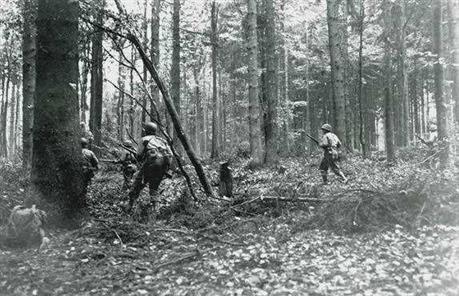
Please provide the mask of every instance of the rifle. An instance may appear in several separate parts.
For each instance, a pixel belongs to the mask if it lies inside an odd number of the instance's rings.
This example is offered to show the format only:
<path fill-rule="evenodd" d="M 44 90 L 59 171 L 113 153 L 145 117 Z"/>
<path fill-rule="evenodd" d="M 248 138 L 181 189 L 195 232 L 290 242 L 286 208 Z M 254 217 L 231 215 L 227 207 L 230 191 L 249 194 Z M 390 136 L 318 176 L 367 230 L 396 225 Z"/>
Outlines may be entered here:
<path fill-rule="evenodd" d="M 320 145 L 318 140 L 308 134 L 306 134 L 306 136 L 316 143 L 318 145 Z"/>
<path fill-rule="evenodd" d="M 434 143 L 428 142 L 417 134 L 414 135 L 424 144 L 430 148 L 432 148 L 433 144 Z"/>

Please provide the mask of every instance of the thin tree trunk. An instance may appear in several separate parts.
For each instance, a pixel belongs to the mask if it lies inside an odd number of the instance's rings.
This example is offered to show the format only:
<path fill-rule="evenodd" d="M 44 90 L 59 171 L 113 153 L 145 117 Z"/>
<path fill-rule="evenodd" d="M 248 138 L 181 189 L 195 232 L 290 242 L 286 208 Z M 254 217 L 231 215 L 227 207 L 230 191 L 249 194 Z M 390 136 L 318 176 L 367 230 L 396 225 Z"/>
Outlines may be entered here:
<path fill-rule="evenodd" d="M 451 56 L 450 59 L 450 74 L 452 82 L 452 99 L 455 106 L 455 120 L 459 125 L 459 0 L 447 0 L 448 8 L 448 13 L 449 39 Z"/>
<path fill-rule="evenodd" d="M 394 136 L 393 109 L 392 82 L 392 73 L 391 50 L 391 46 L 389 38 L 392 26 L 391 4 L 386 0 L 385 2 L 384 21 L 385 31 L 384 36 L 385 40 L 384 57 L 384 73 L 385 77 L 384 86 L 384 98 L 385 120 L 385 141 L 387 160 L 390 164 L 395 161 Z"/>
<path fill-rule="evenodd" d="M 441 62 L 442 52 L 442 21 L 441 0 L 433 0 L 432 4 L 433 18 L 433 54 L 435 55 L 434 70 L 434 91 L 436 110 L 438 137 L 439 141 L 443 141 L 442 145 L 443 151 L 440 155 L 441 166 L 445 168 L 448 164 L 449 152 L 449 146 L 447 142 L 448 138 L 447 113 L 447 103 L 446 97 L 443 92 L 443 67 Z"/>
<path fill-rule="evenodd" d="M 363 156 L 364 157 L 368 157 L 368 151 L 364 135 L 364 113 L 363 106 L 366 105 L 364 101 L 363 90 L 363 44 L 364 22 L 365 17 L 364 4 L 364 0 L 359 0 L 361 1 L 360 10 L 360 17 L 359 22 L 360 20 L 359 33 L 359 85 L 358 92 L 359 114 L 359 140 Z"/>
<path fill-rule="evenodd" d="M 9 127 L 9 137 L 8 135 L 9 141 L 9 150 L 10 158 L 13 159 L 14 157 L 14 146 L 15 138 L 14 134 L 15 124 L 14 126 L 15 120 L 15 116 L 16 98 L 17 86 L 13 81 L 11 97 L 10 115 L 9 120 L 10 120 Z"/>
<path fill-rule="evenodd" d="M 327 0 L 327 14 L 329 38 L 330 59 L 332 76 L 333 94 L 335 110 L 334 114 L 335 120 L 335 126 L 334 130 L 340 139 L 345 139 L 345 129 L 346 125 L 345 118 L 345 84 L 344 80 L 345 62 L 343 55 L 343 31 L 345 27 L 345 21 L 340 14 L 341 9 L 341 5 L 344 5 L 344 1 L 338 0 Z"/>
<path fill-rule="evenodd" d="M 125 96 L 124 92 L 125 88 L 125 81 L 126 77 L 124 69 L 121 63 L 118 66 L 118 86 L 120 90 L 118 93 L 118 102 L 117 106 L 118 114 L 118 139 L 123 142 L 124 138 L 125 123 L 124 116 L 125 118 L 124 112 L 124 108 Z M 123 56 L 121 52 L 119 52 L 119 60 L 121 61 Z"/>
<path fill-rule="evenodd" d="M 143 48 L 147 49 L 148 39 L 148 27 L 147 12 L 148 0 L 144 0 L 143 25 L 142 23 L 143 31 Z M 146 121 L 147 94 L 145 93 L 144 93 L 142 98 L 142 102 L 141 121 L 142 123 Z M 146 67 L 144 65 L 143 67 L 143 80 L 146 84 L 148 80 Z"/>
<path fill-rule="evenodd" d="M 23 60 L 22 69 L 23 98 L 22 107 L 22 152 L 23 166 L 30 169 L 32 157 L 32 135 L 35 83 L 36 78 L 35 73 L 36 40 L 36 27 L 35 23 L 37 10 L 37 4 L 36 0 L 25 0 L 23 8 L 23 18 L 29 21 L 23 22 L 22 47 Z"/>
<path fill-rule="evenodd" d="M 181 4 L 180 0 L 173 0 L 172 30 L 172 63 L 170 72 L 171 90 L 171 97 L 178 115 L 180 118 L 181 112 L 180 85 L 181 84 L 180 77 L 180 52 L 181 48 L 180 43 L 180 14 Z M 174 143 L 177 143 L 177 135 L 171 131 L 174 135 Z"/>
<path fill-rule="evenodd" d="M 213 0 L 211 10 L 211 33 L 212 55 L 212 135 L 211 158 L 217 158 L 219 155 L 219 146 L 218 139 L 219 135 L 218 124 L 219 120 L 218 111 L 218 102 L 217 79 L 217 68 L 218 42 L 217 29 L 218 13 L 215 2 Z"/>
<path fill-rule="evenodd" d="M 264 95 L 266 99 L 265 104 L 264 125 L 265 147 L 265 157 L 264 161 L 267 163 L 274 163 L 277 159 L 277 109 L 278 99 L 276 95 L 277 93 L 275 88 L 276 84 L 276 63 L 275 44 L 276 40 L 275 27 L 275 17 L 274 0 L 265 0 L 265 10 L 266 14 L 265 31 L 266 37 L 265 41 L 266 59 L 266 73 L 264 86 L 265 88 Z"/>
<path fill-rule="evenodd" d="M 261 131 L 260 121 L 259 88 L 258 83 L 259 79 L 258 64 L 258 51 L 257 28 L 257 11 L 256 0 L 247 0 L 247 22 L 248 26 L 247 35 L 248 36 L 247 45 L 248 55 L 247 53 L 248 79 L 247 86 L 248 84 L 249 114 L 249 140 L 251 157 L 256 164 L 261 164 L 262 162 Z"/>
<path fill-rule="evenodd" d="M 92 40 L 91 67 L 91 83 L 90 87 L 91 91 L 91 100 L 90 123 L 90 128 L 94 135 L 94 143 L 100 147 L 102 138 L 101 132 L 102 124 L 102 112 L 103 90 L 103 49 L 102 45 L 103 39 L 103 30 L 96 28 Z M 97 7 L 99 10 L 96 21 L 101 27 L 103 24 L 103 9 L 105 5 L 105 0 L 98 0 Z"/>
<path fill-rule="evenodd" d="M 160 20 L 161 0 L 153 0 L 151 7 L 152 20 L 151 23 L 151 35 L 150 58 L 152 61 L 155 68 L 159 70 L 160 45 L 159 42 Z M 160 100 L 159 95 L 159 91 L 155 84 L 154 84 L 152 80 L 151 85 L 151 90 L 150 90 L 152 97 L 154 103 L 155 101 L 156 106 L 159 107 Z M 156 118 L 155 116 L 159 114 L 159 110 L 155 109 L 155 105 L 151 104 L 150 108 L 150 112 L 155 118 L 151 118 L 152 121 L 156 121 L 160 122 L 161 118 Z"/>

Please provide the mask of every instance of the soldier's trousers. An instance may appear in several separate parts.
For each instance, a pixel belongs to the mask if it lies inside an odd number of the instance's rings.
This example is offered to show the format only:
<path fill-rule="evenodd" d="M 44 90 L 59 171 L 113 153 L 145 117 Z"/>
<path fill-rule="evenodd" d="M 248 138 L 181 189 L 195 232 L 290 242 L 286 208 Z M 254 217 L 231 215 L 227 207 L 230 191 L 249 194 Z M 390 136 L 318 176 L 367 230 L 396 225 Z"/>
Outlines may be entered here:
<path fill-rule="evenodd" d="M 338 164 L 337 163 L 337 159 L 334 159 L 332 154 L 325 150 L 323 158 L 320 164 L 319 169 L 324 180 L 325 182 L 326 180 L 327 174 L 329 169 L 330 169 L 337 175 L 344 179 L 345 178 Z"/>
<path fill-rule="evenodd" d="M 167 166 L 163 158 L 158 158 L 153 160 L 147 160 L 142 166 L 134 180 L 132 187 L 129 193 L 129 202 L 131 207 L 135 200 L 139 197 L 140 193 L 147 184 L 149 187 L 150 202 L 155 206 L 157 199 L 157 191 L 162 180 L 167 170 Z"/>

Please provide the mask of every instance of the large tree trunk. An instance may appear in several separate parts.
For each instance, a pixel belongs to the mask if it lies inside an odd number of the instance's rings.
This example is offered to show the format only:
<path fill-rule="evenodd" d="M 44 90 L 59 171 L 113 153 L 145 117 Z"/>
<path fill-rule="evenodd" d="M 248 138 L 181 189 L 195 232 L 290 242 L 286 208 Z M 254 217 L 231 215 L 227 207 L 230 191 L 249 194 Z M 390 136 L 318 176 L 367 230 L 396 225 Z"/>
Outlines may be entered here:
<path fill-rule="evenodd" d="M 364 112 L 367 111 L 367 105 L 364 101 L 363 88 L 363 41 L 364 25 L 365 13 L 364 8 L 365 8 L 364 4 L 364 0 L 360 0 L 361 2 L 360 8 L 359 23 L 359 50 L 358 69 L 359 73 L 358 92 L 359 117 L 359 141 L 363 156 L 364 157 L 368 157 L 368 148 L 366 138 L 364 135 L 365 131 L 365 127 Z"/>
<path fill-rule="evenodd" d="M 150 57 L 156 69 L 159 69 L 160 46 L 159 41 L 160 22 L 161 0 L 153 0 L 151 7 L 152 20 L 151 23 L 151 36 Z M 160 122 L 159 110 L 154 106 L 159 107 L 160 100 L 159 95 L 159 91 L 155 84 L 152 81 L 150 90 L 154 104 L 150 104 L 150 113 L 152 117 L 151 120 Z"/>
<path fill-rule="evenodd" d="M 446 98 L 443 93 L 443 68 L 441 60 L 442 54 L 442 21 L 441 0 L 433 0 L 432 6 L 433 16 L 433 49 L 432 51 L 435 56 L 434 71 L 434 91 L 436 110 L 437 128 L 439 141 L 443 141 L 442 145 L 443 151 L 440 155 L 441 166 L 444 167 L 448 165 L 449 151 L 449 146 L 447 142 L 448 138 L 447 113 L 447 103 Z"/>
<path fill-rule="evenodd" d="M 264 161 L 267 163 L 274 163 L 277 159 L 277 101 L 278 101 L 276 89 L 276 60 L 275 46 L 276 42 L 275 25 L 275 17 L 274 0 L 264 0 L 265 4 L 266 22 L 264 23 L 265 29 L 265 62 L 266 68 L 265 83 L 263 83 L 264 89 L 265 104 L 264 123 L 265 154 Z"/>
<path fill-rule="evenodd" d="M 91 70 L 91 83 L 90 87 L 91 91 L 91 99 L 90 122 L 90 128 L 94 135 L 94 141 L 96 145 L 100 146 L 101 144 L 102 110 L 103 92 L 103 49 L 102 45 L 103 39 L 103 31 L 97 27 L 92 39 Z M 103 22 L 103 9 L 105 5 L 105 0 L 98 0 L 96 5 L 99 12 L 98 11 L 96 22 L 102 26 Z"/>
<path fill-rule="evenodd" d="M 83 45 L 80 59 L 82 62 L 82 71 L 80 79 L 80 107 L 81 121 L 86 123 L 86 111 L 88 110 L 87 99 L 88 77 L 91 65 L 90 58 L 90 45 L 88 41 Z"/>
<path fill-rule="evenodd" d="M 384 57 L 384 102 L 385 124 L 385 141 L 387 160 L 390 164 L 395 161 L 394 136 L 393 107 L 392 78 L 391 46 L 389 37 L 391 32 L 392 24 L 391 5 L 387 0 L 385 1 L 384 20 L 384 25 L 385 29 L 384 36 L 385 40 Z"/>
<path fill-rule="evenodd" d="M 211 33 L 212 55 L 212 133 L 211 158 L 217 158 L 219 155 L 219 145 L 218 141 L 219 135 L 218 123 L 219 121 L 218 102 L 217 79 L 217 68 L 218 42 L 217 29 L 218 13 L 215 2 L 213 0 L 211 10 Z"/>
<path fill-rule="evenodd" d="M 345 1 L 339 0 L 327 0 L 327 17 L 329 37 L 329 45 L 332 80 L 333 89 L 335 126 L 334 128 L 335 132 L 340 139 L 345 139 L 345 129 L 346 125 L 345 118 L 345 83 L 344 79 L 345 61 L 343 54 L 343 49 L 344 33 L 346 21 L 341 15 L 340 11 L 342 11 L 341 6 L 345 5 Z"/>
<path fill-rule="evenodd" d="M 260 110 L 258 94 L 258 83 L 259 79 L 258 70 L 258 51 L 257 28 L 257 13 L 256 0 L 247 0 L 247 33 L 248 38 L 247 43 L 247 48 L 248 52 L 247 56 L 248 76 L 248 80 L 249 118 L 249 139 L 251 156 L 254 162 L 258 164 L 262 163 L 262 152 L 261 142 Z"/>
<path fill-rule="evenodd" d="M 172 46 L 172 62 L 170 74 L 171 88 L 171 97 L 178 115 L 179 117 L 181 113 L 180 102 L 180 49 L 180 13 L 181 5 L 180 0 L 173 0 L 173 5 L 172 28 L 172 39 L 173 37 Z M 177 135 L 172 131 L 174 135 L 174 143 L 177 143 Z"/>
<path fill-rule="evenodd" d="M 35 88 L 35 67 L 36 45 L 36 28 L 35 24 L 37 4 L 36 0 L 25 0 L 23 8 L 23 18 L 28 21 L 23 21 L 23 35 L 22 46 L 23 60 L 22 69 L 23 73 L 22 77 L 23 89 L 22 116 L 22 155 L 24 168 L 25 167 L 30 169 L 32 156 L 32 136 L 33 116 L 33 112 Z"/>
<path fill-rule="evenodd" d="M 77 1 L 59 1 L 39 0 L 38 5 L 37 30 L 36 88 L 36 100 L 34 112 L 32 181 L 36 190 L 43 198 L 56 203 L 63 208 L 63 217 L 68 217 L 76 212 L 80 207 L 84 206 L 83 197 L 84 192 L 82 174 L 81 151 L 79 143 L 79 115 L 77 86 L 78 80 L 78 21 L 79 9 Z"/>

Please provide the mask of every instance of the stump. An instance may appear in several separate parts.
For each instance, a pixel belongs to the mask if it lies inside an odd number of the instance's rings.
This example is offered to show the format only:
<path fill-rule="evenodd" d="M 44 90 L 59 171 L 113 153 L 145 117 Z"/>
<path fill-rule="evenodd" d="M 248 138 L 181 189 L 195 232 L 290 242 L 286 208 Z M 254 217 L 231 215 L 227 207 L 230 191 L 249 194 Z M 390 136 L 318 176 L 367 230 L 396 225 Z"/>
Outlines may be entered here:
<path fill-rule="evenodd" d="M 219 195 L 222 196 L 232 197 L 233 195 L 232 190 L 233 192 L 233 181 L 232 170 L 229 166 L 229 162 L 225 162 L 221 162 L 220 164 L 219 183 Z"/>

